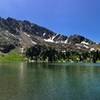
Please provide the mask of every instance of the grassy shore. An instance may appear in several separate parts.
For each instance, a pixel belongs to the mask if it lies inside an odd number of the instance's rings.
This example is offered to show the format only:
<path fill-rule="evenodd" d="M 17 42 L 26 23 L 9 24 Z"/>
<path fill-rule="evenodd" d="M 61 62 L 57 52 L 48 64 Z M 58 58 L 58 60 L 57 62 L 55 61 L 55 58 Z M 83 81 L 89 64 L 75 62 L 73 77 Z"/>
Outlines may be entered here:
<path fill-rule="evenodd" d="M 11 53 L 3 54 L 4 53 L 0 54 L 0 62 L 14 62 L 25 61 L 25 57 L 21 54 L 19 53 L 15 50 L 13 51 L 9 52 Z"/>

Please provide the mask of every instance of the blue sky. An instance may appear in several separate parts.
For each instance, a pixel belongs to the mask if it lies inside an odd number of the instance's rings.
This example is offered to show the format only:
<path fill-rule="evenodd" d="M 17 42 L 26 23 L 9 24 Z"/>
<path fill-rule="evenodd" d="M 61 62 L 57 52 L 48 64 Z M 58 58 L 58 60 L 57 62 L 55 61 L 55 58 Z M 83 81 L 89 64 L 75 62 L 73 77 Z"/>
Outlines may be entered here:
<path fill-rule="evenodd" d="M 89 38 L 94 40 L 95 41 L 100 42 L 100 0 L 0 0 L 0 16 L 5 18 L 10 17 L 16 18 L 17 19 L 28 20 L 32 22 L 48 28 L 56 32 L 67 35 L 74 34 L 80 34 L 85 36 Z"/>

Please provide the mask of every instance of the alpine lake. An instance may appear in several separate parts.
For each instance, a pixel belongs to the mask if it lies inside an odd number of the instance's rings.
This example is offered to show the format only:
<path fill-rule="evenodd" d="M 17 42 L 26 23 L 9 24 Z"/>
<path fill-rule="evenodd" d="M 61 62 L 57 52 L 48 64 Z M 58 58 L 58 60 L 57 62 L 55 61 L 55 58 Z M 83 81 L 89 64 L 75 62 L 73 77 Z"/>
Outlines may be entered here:
<path fill-rule="evenodd" d="M 0 63 L 0 100 L 100 100 L 100 63 L 93 64 L 77 63 L 32 63 L 21 62 L 17 63 Z"/>

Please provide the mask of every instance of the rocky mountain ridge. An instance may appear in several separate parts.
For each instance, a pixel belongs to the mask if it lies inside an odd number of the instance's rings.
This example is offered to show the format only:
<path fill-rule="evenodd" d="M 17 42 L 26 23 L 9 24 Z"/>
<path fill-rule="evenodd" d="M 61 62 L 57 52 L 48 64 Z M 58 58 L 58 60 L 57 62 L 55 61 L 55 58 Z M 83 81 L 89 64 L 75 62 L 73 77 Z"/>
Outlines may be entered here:
<path fill-rule="evenodd" d="M 63 51 L 66 50 L 93 50 L 97 49 L 97 44 L 94 42 L 82 36 L 75 34 L 77 35 L 68 36 L 70 37 L 56 33 L 50 30 L 45 28 L 38 25 L 25 20 L 24 21 L 18 20 L 8 17 L 7 19 L 1 18 L 0 19 L 0 51 L 6 53 L 15 48 L 28 48 L 35 45 L 45 45 L 50 47 L 51 46 L 56 48 L 57 49 L 62 49 Z"/>

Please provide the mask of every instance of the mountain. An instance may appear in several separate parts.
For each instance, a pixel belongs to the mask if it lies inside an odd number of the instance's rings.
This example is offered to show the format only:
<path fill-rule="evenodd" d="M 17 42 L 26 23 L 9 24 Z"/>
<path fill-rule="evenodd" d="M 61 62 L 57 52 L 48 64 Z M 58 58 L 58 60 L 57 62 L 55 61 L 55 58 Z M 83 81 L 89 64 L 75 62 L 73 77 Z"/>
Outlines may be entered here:
<path fill-rule="evenodd" d="M 50 30 L 45 28 L 38 25 L 25 20 L 24 21 L 18 20 L 8 17 L 7 19 L 1 18 L 0 19 L 0 42 L 1 40 L 0 45 L 0 51 L 6 53 L 10 51 L 15 48 L 21 48 L 25 49 L 31 47 L 31 46 L 40 45 L 45 45 L 51 47 L 53 47 L 57 49 L 68 50 L 93 50 L 94 48 L 94 51 L 97 47 L 96 43 L 91 40 L 84 37 L 76 34 L 68 37 L 69 36 L 67 36 L 60 34 L 54 32 Z"/>

